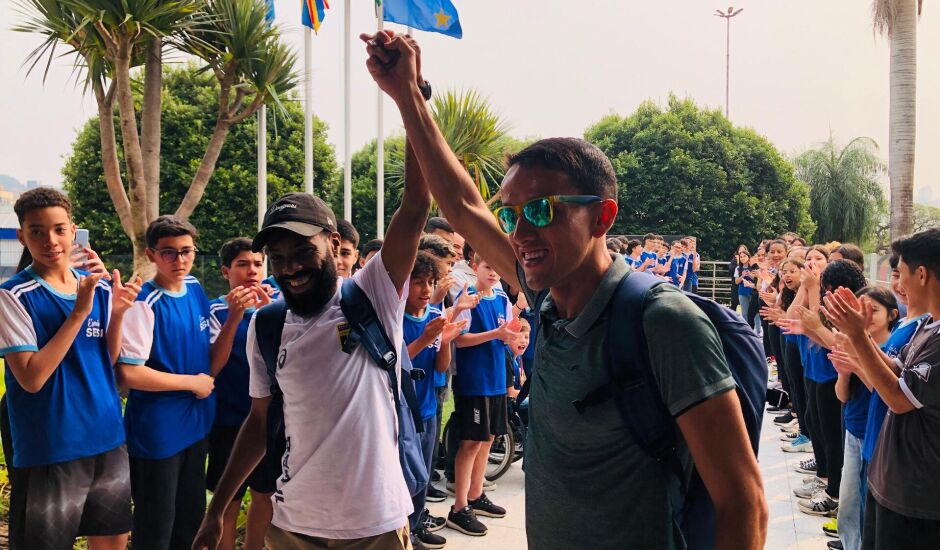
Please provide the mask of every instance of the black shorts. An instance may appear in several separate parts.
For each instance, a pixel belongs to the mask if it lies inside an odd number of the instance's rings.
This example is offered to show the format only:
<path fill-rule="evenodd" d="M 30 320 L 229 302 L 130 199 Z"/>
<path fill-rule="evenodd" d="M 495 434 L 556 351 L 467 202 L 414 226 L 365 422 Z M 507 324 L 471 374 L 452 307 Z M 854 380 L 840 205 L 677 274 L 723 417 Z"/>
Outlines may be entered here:
<path fill-rule="evenodd" d="M 473 441 L 489 441 L 491 436 L 502 435 L 506 434 L 508 426 L 507 399 L 505 394 L 494 396 L 465 396 L 455 395 L 455 416 L 460 440 Z"/>
<path fill-rule="evenodd" d="M 213 427 L 208 437 L 208 466 L 206 476 L 207 489 L 214 492 L 221 477 L 228 461 L 241 426 L 218 426 Z M 275 492 L 277 488 L 276 483 L 282 472 L 280 461 L 276 459 L 271 459 L 267 453 L 258 465 L 251 473 L 246 481 L 238 490 L 233 500 L 241 500 L 249 487 L 259 493 L 271 494 Z"/>
<path fill-rule="evenodd" d="M 11 470 L 10 535 L 11 548 L 35 550 L 72 548 L 76 537 L 119 535 L 131 531 L 132 523 L 130 474 L 126 449 L 123 445 L 108 452 L 60 463 L 31 467 L 15 468 Z"/>

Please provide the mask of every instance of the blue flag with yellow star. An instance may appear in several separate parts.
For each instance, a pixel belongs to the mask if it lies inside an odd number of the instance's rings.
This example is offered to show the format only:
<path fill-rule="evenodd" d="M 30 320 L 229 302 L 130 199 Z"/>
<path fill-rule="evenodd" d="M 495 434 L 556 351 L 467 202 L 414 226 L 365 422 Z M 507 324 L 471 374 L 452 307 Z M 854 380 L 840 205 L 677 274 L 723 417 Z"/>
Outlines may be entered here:
<path fill-rule="evenodd" d="M 457 38 L 462 38 L 462 30 L 456 8 L 450 0 L 383 0 L 385 21 L 393 22 L 425 31 L 436 32 Z"/>

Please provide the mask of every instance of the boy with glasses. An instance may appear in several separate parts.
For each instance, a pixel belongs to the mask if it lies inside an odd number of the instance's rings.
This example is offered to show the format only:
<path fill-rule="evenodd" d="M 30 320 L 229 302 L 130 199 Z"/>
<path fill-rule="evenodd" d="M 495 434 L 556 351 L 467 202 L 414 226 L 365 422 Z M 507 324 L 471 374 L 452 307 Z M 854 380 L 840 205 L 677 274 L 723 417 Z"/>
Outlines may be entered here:
<path fill-rule="evenodd" d="M 146 282 L 125 320 L 123 346 L 118 362 L 119 380 L 130 389 L 125 410 L 125 424 L 130 462 L 131 487 L 135 510 L 132 536 L 135 549 L 189 548 L 205 511 L 207 438 L 214 419 L 213 379 L 210 375 L 210 304 L 199 282 L 189 274 L 197 251 L 194 240 L 198 232 L 191 224 L 174 216 L 159 216 L 146 230 L 147 256 L 156 266 L 156 277 Z"/>

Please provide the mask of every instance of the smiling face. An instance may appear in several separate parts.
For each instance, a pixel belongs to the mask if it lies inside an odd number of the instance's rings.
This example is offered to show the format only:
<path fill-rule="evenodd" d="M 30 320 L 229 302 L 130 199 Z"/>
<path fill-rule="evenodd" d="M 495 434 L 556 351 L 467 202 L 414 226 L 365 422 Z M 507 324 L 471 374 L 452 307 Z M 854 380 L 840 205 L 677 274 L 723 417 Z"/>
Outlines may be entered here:
<path fill-rule="evenodd" d="M 781 261 L 785 258 L 787 252 L 786 248 L 783 244 L 777 243 L 770 244 L 768 257 L 770 261 L 771 267 L 777 267 Z"/>
<path fill-rule="evenodd" d="M 876 300 L 869 300 L 872 308 L 872 316 L 866 329 L 871 333 L 874 334 L 889 330 L 889 324 L 894 320 L 889 317 L 889 313 L 886 307 Z"/>
<path fill-rule="evenodd" d="M 516 257 L 523 269 L 528 287 L 537 290 L 563 285 L 570 282 L 591 253 L 597 239 L 592 233 L 592 228 L 597 225 L 596 218 L 601 209 L 601 204 L 581 205 L 555 202 L 552 222 L 544 227 L 535 227 L 521 215 L 514 231 L 509 237 Z M 551 195 L 576 195 L 582 193 L 563 172 L 535 166 L 529 167 L 514 165 L 506 172 L 501 191 L 503 204 L 511 206 L 524 204 L 530 200 Z M 606 240 L 600 235 L 600 245 L 606 252 Z"/>
<path fill-rule="evenodd" d="M 264 255 L 260 252 L 255 253 L 247 250 L 239 253 L 232 262 L 230 266 L 224 266 L 221 268 L 223 277 L 229 282 L 229 287 L 233 289 L 239 286 L 259 286 L 261 281 L 264 264 Z"/>
<path fill-rule="evenodd" d="M 308 238 L 286 230 L 279 230 L 269 238 L 266 248 L 273 274 L 291 311 L 307 318 L 320 311 L 336 292 L 337 272 L 334 256 L 335 250 L 339 248 L 339 234 L 323 231 L 312 237 Z"/>
<path fill-rule="evenodd" d="M 55 206 L 30 210 L 24 216 L 21 228 L 17 230 L 17 236 L 19 240 L 29 251 L 33 258 L 34 264 L 44 269 L 67 269 L 69 262 L 69 256 L 75 236 L 75 226 L 72 222 L 65 208 Z"/>
<path fill-rule="evenodd" d="M 890 283 L 890 287 L 899 303 L 904 305 L 908 305 L 907 295 L 903 288 L 900 285 L 900 275 L 899 268 L 894 268 L 891 270 Z"/>

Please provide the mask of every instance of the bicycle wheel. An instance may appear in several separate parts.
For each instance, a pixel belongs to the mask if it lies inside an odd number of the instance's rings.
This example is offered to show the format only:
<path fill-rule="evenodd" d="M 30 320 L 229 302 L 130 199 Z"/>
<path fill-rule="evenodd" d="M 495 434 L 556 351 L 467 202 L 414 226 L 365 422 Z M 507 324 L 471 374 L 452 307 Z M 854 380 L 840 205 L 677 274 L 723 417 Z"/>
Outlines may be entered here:
<path fill-rule="evenodd" d="M 494 481 L 506 473 L 513 462 L 516 448 L 513 430 L 507 426 L 507 434 L 496 436 L 492 445 L 485 474 L 485 478 L 489 481 Z"/>

